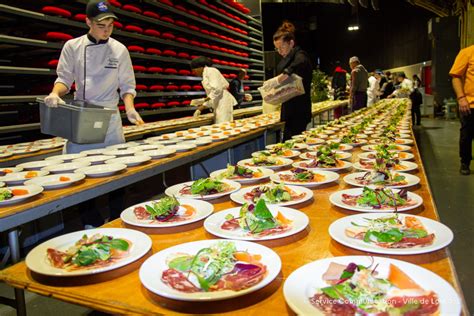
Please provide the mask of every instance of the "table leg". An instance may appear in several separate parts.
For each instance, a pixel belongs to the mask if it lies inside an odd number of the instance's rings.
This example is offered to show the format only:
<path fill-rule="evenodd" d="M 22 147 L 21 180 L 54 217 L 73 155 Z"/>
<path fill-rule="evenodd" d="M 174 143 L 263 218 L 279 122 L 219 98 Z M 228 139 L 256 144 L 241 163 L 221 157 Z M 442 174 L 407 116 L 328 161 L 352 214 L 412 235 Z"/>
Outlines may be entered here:
<path fill-rule="evenodd" d="M 20 248 L 18 230 L 14 229 L 8 233 L 8 240 L 12 258 L 13 263 L 19 262 L 21 258 L 20 253 Z M 24 290 L 16 288 L 14 290 L 16 303 L 17 315 L 22 316 L 26 315 L 26 308 Z"/>

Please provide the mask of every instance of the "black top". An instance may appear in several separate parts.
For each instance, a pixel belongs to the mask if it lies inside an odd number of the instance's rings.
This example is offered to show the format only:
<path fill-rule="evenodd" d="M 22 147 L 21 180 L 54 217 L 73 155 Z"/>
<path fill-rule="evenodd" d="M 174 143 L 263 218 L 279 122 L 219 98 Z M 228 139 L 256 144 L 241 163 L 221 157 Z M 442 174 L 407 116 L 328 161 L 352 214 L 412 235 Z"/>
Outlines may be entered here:
<path fill-rule="evenodd" d="M 245 93 L 243 92 L 243 88 L 241 80 L 238 78 L 234 78 L 229 84 L 229 91 L 234 97 L 237 101 L 238 106 L 239 105 L 243 102 Z"/>
<path fill-rule="evenodd" d="M 305 93 L 303 95 L 297 96 L 283 103 L 281 110 L 281 121 L 285 121 L 291 119 L 297 120 L 303 124 L 309 123 L 311 119 L 311 100 L 310 96 L 311 94 L 312 68 L 313 68 L 308 54 L 296 45 L 286 57 L 281 60 L 277 67 L 277 73 L 290 75 L 294 73 L 301 77 L 302 77 Z"/>

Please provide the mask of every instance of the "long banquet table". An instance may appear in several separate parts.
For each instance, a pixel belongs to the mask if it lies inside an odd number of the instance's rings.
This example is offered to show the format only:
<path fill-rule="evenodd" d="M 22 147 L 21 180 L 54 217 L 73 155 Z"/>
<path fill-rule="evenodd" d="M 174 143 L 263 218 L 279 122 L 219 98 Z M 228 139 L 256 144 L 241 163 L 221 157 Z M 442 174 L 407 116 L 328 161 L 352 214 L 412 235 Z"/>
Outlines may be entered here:
<path fill-rule="evenodd" d="M 264 313 L 271 315 L 294 314 L 283 298 L 283 283 L 292 271 L 312 261 L 329 257 L 355 255 L 373 256 L 373 254 L 348 248 L 331 239 L 328 233 L 328 227 L 334 221 L 342 217 L 357 213 L 332 206 L 328 198 L 331 193 L 351 187 L 342 181 L 342 177 L 351 170 L 346 170 L 337 183 L 314 188 L 314 199 L 302 205 L 293 206 L 308 215 L 310 223 L 306 230 L 294 236 L 260 243 L 274 249 L 282 261 L 282 271 L 273 282 L 262 289 L 245 296 L 223 301 L 203 303 L 174 301 L 151 293 L 142 286 L 138 275 L 139 267 L 144 258 L 124 269 L 120 269 L 100 276 L 93 276 L 81 279 L 66 279 L 44 278 L 29 271 L 23 261 L 0 272 L 0 279 L 12 286 L 75 304 L 110 313 L 129 314 L 161 314 L 174 315 L 186 313 L 226 314 L 239 315 L 260 315 Z M 445 248 L 428 254 L 401 256 L 384 256 L 417 264 L 439 275 L 453 286 L 463 300 L 463 296 L 449 251 Z M 191 241 L 217 238 L 203 230 L 202 221 L 175 230 L 169 229 L 157 234 L 155 230 L 150 236 L 153 242 L 152 247 L 153 253 L 172 246 Z M 421 196 L 424 202 L 421 207 L 407 212 L 437 220 L 439 219 L 416 143 L 411 150 L 419 167 L 414 173 L 422 180 L 419 184 L 410 190 Z M 236 206 L 227 196 L 218 200 L 212 201 L 216 212 Z M 128 227 L 118 219 L 103 226 L 106 227 Z M 354 162 L 360 149 L 352 150 Z M 468 313 L 463 302 L 464 315 Z"/>

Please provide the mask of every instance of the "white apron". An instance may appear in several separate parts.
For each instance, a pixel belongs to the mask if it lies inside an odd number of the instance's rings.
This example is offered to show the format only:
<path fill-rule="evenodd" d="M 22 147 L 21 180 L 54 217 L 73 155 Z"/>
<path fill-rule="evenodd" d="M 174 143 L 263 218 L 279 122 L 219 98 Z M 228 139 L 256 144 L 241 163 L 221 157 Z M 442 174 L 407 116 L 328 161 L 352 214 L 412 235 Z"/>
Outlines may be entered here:
<path fill-rule="evenodd" d="M 214 110 L 214 120 L 215 124 L 232 121 L 233 119 L 233 108 L 237 103 L 236 99 L 232 95 L 227 89 L 229 84 L 219 71 L 215 68 L 205 66 L 203 72 L 203 77 L 202 84 L 205 91 L 210 100 L 205 104 Z"/>

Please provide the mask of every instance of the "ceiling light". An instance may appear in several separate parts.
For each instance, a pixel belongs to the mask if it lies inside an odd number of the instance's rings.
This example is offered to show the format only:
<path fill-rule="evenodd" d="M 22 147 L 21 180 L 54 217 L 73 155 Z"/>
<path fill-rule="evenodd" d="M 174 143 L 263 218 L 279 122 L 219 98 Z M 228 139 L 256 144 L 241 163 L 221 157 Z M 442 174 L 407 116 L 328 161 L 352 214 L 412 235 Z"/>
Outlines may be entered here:
<path fill-rule="evenodd" d="M 359 30 L 359 26 L 357 25 L 351 25 L 347 27 L 348 31 L 357 31 Z"/>

